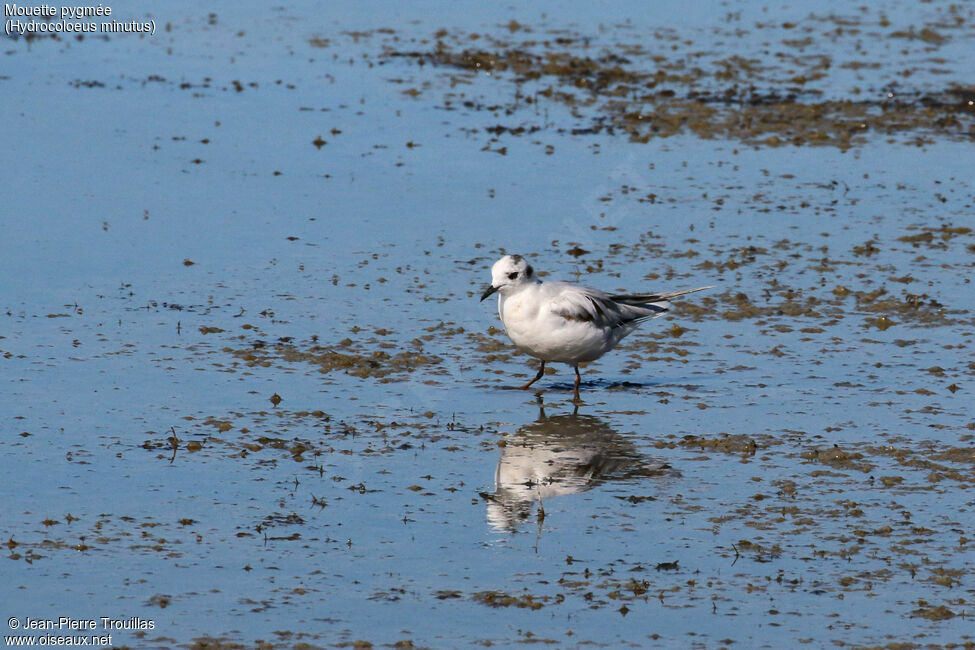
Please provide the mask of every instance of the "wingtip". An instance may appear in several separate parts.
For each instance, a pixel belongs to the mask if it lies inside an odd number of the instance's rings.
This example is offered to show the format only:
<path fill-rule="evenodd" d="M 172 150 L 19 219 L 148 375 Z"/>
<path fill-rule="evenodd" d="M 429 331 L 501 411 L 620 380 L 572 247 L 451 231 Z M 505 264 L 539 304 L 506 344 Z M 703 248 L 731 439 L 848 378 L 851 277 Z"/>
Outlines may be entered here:
<path fill-rule="evenodd" d="M 713 286 L 706 286 L 692 289 L 669 292 L 662 294 L 662 298 L 667 299 L 675 298 L 681 296 L 701 291 L 711 289 L 716 287 Z"/>

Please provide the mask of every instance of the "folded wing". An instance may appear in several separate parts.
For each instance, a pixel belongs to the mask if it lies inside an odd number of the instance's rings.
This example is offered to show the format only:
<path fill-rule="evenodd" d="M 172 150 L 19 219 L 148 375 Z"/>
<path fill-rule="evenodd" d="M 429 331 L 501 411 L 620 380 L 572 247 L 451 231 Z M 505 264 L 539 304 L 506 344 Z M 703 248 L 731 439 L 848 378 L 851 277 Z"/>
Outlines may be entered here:
<path fill-rule="evenodd" d="M 624 304 L 643 304 L 669 300 L 676 297 L 712 288 L 714 288 L 710 286 L 692 289 L 675 291 L 671 292 L 639 294 L 624 294 L 607 296 L 612 300 Z"/>
<path fill-rule="evenodd" d="M 551 311 L 568 321 L 588 322 L 602 328 L 613 328 L 635 326 L 639 321 L 659 316 L 670 309 L 669 299 L 675 297 L 710 288 L 706 287 L 679 291 L 660 293 L 610 295 L 597 290 L 564 283 L 552 298 L 550 304 Z"/>

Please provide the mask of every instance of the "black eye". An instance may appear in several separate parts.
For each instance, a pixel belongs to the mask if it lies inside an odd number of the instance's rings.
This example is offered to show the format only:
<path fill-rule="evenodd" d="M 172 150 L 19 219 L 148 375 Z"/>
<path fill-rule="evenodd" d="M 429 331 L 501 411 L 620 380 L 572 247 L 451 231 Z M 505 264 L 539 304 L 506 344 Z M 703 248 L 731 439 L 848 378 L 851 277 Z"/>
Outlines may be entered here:
<path fill-rule="evenodd" d="M 512 279 L 516 279 L 518 276 L 518 272 L 513 272 L 508 274 L 508 278 L 514 280 Z"/>
<path fill-rule="evenodd" d="M 526 277 L 531 277 L 533 274 L 533 267 L 530 265 L 528 265 L 526 271 Z"/>

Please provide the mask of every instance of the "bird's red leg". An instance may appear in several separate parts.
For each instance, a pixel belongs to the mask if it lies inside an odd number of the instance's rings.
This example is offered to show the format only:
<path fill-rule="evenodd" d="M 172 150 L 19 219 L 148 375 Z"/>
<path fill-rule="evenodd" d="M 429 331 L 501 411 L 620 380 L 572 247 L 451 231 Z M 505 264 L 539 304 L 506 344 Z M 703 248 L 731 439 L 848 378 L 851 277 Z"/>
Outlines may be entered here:
<path fill-rule="evenodd" d="M 539 370 L 535 377 L 525 385 L 520 388 L 526 390 L 535 382 L 543 376 L 545 368 L 545 362 L 543 359 Z"/>
<path fill-rule="evenodd" d="M 575 373 L 575 385 L 574 398 L 577 402 L 580 399 L 579 388 L 581 380 L 581 374 L 580 376 L 578 365 L 574 365 Z"/>

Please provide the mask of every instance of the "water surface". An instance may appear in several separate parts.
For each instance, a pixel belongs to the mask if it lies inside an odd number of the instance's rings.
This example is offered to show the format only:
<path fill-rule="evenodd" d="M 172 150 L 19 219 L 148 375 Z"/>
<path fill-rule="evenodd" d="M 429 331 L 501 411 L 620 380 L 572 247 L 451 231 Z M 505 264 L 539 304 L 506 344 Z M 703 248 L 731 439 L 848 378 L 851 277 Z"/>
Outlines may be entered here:
<path fill-rule="evenodd" d="M 10 135 L 0 157 L 8 192 L 2 209 L 0 363 L 6 562 L 1 602 L 8 617 L 146 619 L 155 629 L 115 632 L 112 645 L 136 647 L 328 647 L 352 644 L 446 647 L 553 642 L 563 646 L 757 647 L 971 643 L 972 361 L 973 188 L 971 182 L 971 8 L 965 4 L 897 2 L 880 9 L 804 2 L 777 9 L 743 2 L 704 8 L 535 4 L 530 11 L 438 2 L 425 8 L 337 3 L 203 10 L 191 3 L 125 7 L 126 16 L 156 20 L 157 35 L 3 40 L 0 104 Z M 528 254 L 537 270 L 611 291 L 709 286 L 584 370 L 583 404 L 572 403 L 572 370 L 558 365 L 529 391 L 517 391 L 538 366 L 509 346 L 492 303 L 476 300 L 502 252 Z"/>

